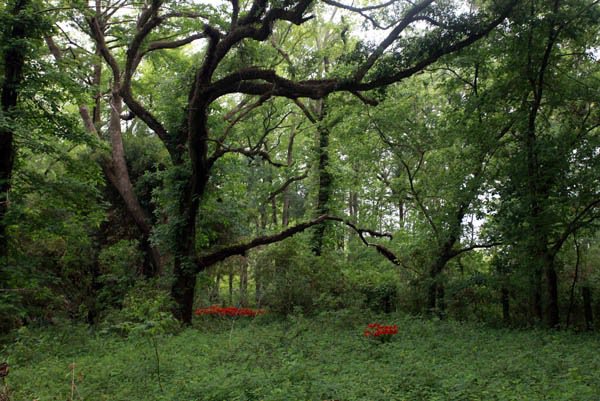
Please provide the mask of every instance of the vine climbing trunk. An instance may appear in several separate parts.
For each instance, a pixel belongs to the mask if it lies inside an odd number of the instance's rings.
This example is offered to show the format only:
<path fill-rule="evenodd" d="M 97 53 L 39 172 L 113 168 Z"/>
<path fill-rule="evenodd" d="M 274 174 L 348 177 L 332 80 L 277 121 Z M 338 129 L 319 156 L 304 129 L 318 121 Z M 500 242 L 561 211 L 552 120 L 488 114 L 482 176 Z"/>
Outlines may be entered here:
<path fill-rule="evenodd" d="M 317 201 L 315 210 L 317 216 L 329 214 L 329 203 L 332 187 L 332 177 L 329 171 L 329 138 L 330 132 L 324 121 L 326 114 L 326 105 L 325 100 L 319 100 L 318 105 L 318 123 L 317 127 L 318 137 L 318 147 L 317 152 L 319 160 L 318 169 L 318 190 Z M 318 256 L 322 253 L 324 241 L 324 237 L 327 224 L 321 224 L 314 229 L 312 241 L 312 250 L 314 254 Z"/>
<path fill-rule="evenodd" d="M 15 131 L 15 125 L 13 115 L 18 100 L 20 87 L 23 79 L 23 71 L 25 63 L 25 49 L 24 41 L 27 37 L 27 28 L 25 22 L 20 16 L 29 4 L 29 0 L 17 0 L 10 11 L 12 18 L 12 25 L 7 29 L 8 37 L 3 38 L 8 45 L 3 56 L 4 72 L 5 76 L 1 94 L 1 110 L 5 121 L 0 126 L 0 259 L 6 258 L 8 250 L 8 242 L 5 217 L 9 206 L 9 194 L 16 150 L 14 141 Z"/>
<path fill-rule="evenodd" d="M 290 217 L 290 213 L 291 197 L 290 190 L 289 186 L 286 186 L 283 191 L 282 219 L 282 227 L 289 227 Z M 296 128 L 297 127 L 293 126 L 291 131 L 289 140 L 287 150 L 286 164 L 288 168 L 291 168 L 293 164 L 293 152 L 294 142 L 296 134 Z"/>
<path fill-rule="evenodd" d="M 196 246 L 196 223 L 200 202 L 204 195 L 209 179 L 210 167 L 208 159 L 208 137 L 207 114 L 208 104 L 202 102 L 204 93 L 193 91 L 190 95 L 190 103 L 199 112 L 187 114 L 187 130 L 177 136 L 182 143 L 188 142 L 188 151 L 191 168 L 191 173 L 188 173 L 183 152 L 173 158 L 177 169 L 181 173 L 177 180 L 180 188 L 179 207 L 173 241 L 174 241 L 174 281 L 171 288 L 171 295 L 175 303 L 174 316 L 186 325 L 191 323 L 197 275 L 208 266 L 197 263 Z M 186 149 L 183 145 L 177 149 Z M 201 75 L 196 79 L 202 79 Z"/>

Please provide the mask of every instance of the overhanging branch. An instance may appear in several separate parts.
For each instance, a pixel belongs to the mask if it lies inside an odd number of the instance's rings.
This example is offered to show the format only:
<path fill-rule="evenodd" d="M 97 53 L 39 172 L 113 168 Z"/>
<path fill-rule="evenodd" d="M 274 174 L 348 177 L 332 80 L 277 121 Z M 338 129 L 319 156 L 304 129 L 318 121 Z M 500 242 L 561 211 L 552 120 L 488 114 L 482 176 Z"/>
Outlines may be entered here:
<path fill-rule="evenodd" d="M 309 228 L 327 221 L 336 221 L 347 225 L 357 232 L 363 242 L 368 246 L 375 247 L 379 253 L 385 257 L 395 265 L 400 265 L 398 257 L 391 251 L 382 245 L 368 243 L 364 237 L 365 234 L 376 237 L 382 237 L 393 238 L 390 234 L 377 232 L 372 230 L 360 228 L 345 219 L 338 217 L 326 215 L 322 215 L 312 220 L 299 224 L 275 234 L 266 236 L 260 236 L 248 242 L 227 247 L 197 258 L 196 263 L 196 271 L 200 272 L 211 266 L 232 256 L 243 255 L 248 251 L 257 247 L 278 242 L 304 231 Z"/>

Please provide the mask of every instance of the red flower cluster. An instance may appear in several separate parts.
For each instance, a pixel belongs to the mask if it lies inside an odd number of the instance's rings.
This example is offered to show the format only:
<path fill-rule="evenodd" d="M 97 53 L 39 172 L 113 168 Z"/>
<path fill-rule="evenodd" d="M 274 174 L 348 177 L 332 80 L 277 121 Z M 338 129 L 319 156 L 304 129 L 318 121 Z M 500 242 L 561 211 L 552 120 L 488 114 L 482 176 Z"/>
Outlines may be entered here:
<path fill-rule="evenodd" d="M 194 314 L 198 316 L 207 315 L 230 317 L 244 316 L 249 317 L 254 317 L 261 314 L 265 314 L 265 311 L 261 309 L 239 308 L 235 307 L 222 307 L 214 305 L 206 308 L 200 308 L 195 310 Z"/>
<path fill-rule="evenodd" d="M 394 335 L 398 334 L 398 329 L 397 325 L 381 325 L 377 323 L 372 323 L 367 326 L 364 332 L 364 337 L 369 337 L 378 338 L 383 341 L 388 340 Z"/>

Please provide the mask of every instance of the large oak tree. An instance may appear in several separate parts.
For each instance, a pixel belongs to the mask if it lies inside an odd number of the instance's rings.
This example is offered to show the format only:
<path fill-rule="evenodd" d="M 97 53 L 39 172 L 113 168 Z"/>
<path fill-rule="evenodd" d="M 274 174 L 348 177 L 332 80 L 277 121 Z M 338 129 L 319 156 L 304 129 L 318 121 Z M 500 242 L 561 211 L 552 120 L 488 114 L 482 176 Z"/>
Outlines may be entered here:
<path fill-rule="evenodd" d="M 274 235 L 259 237 L 242 244 L 230 246 L 200 256 L 195 248 L 198 213 L 215 165 L 225 154 L 235 152 L 250 156 L 268 157 L 261 148 L 228 146 L 227 132 L 212 132 L 209 118 L 220 98 L 240 94 L 254 97 L 258 106 L 273 97 L 321 99 L 335 92 L 350 92 L 367 103 L 373 103 L 365 92 L 392 84 L 414 75 L 444 56 L 468 46 L 486 35 L 504 20 L 516 2 L 499 0 L 474 12 L 461 12 L 449 2 L 423 0 L 415 3 L 407 1 L 391 1 L 364 7 L 355 7 L 334 0 L 314 1 L 309 0 L 281 1 L 256 0 L 249 2 L 230 1 L 217 6 L 208 2 L 179 2 L 175 4 L 158 0 L 146 1 L 141 4 L 125 1 L 107 2 L 100 15 L 83 4 L 80 10 L 79 28 L 93 40 L 102 58 L 112 72 L 112 98 L 121 97 L 131 113 L 146 124 L 162 141 L 170 156 L 176 177 L 177 205 L 170 219 L 172 224 L 174 273 L 172 295 L 177 305 L 174 315 L 183 322 L 190 322 L 197 274 L 212 264 L 260 245 L 276 242 L 332 218 L 325 216 L 294 226 Z M 319 78 L 287 75 L 272 67 L 268 60 L 254 60 L 249 64 L 231 62 L 246 43 L 265 43 L 276 31 L 303 24 L 313 18 L 316 6 L 364 17 L 374 27 L 387 28 L 380 42 L 373 45 L 362 43 L 352 51 L 348 72 Z M 135 89 L 138 71 L 148 56 L 154 52 L 177 48 L 199 40 L 202 46 L 189 87 L 187 101 L 177 126 L 165 124 L 145 97 Z M 116 18 L 108 25 L 104 18 Z"/>

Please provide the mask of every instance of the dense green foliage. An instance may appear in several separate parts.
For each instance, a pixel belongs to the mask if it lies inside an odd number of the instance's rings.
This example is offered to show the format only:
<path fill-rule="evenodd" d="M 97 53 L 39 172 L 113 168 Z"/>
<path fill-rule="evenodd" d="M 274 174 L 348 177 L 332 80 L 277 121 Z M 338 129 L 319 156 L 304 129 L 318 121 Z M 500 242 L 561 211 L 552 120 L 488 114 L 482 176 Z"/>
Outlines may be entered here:
<path fill-rule="evenodd" d="M 600 307 L 600 3 L 595 0 L 409 0 L 344 2 L 335 0 L 123 1 L 8 0 L 0 3 L 0 327 L 11 372 L 7 380 L 14 399 L 176 399 L 511 400 L 526 399 L 587 400 L 599 393 L 597 348 Z M 193 309 L 212 306 L 261 308 L 269 312 L 251 321 L 193 320 Z M 399 334 L 380 346 L 361 335 L 370 315 L 401 328 Z"/>
<path fill-rule="evenodd" d="M 536 330 L 512 331 L 492 329 L 470 324 L 422 320 L 399 315 L 378 316 L 383 322 L 398 324 L 400 333 L 387 343 L 372 342 L 362 334 L 367 323 L 376 320 L 376 316 L 325 314 L 314 320 L 295 315 L 284 321 L 271 321 L 265 316 L 252 320 L 198 320 L 193 327 L 173 335 L 157 337 L 162 391 L 158 384 L 156 360 L 152 342 L 143 337 L 118 338 L 99 333 L 92 333 L 85 327 L 19 330 L 16 341 L 2 353 L 8 355 L 12 368 L 8 382 L 15 400 L 47 399 L 152 401 L 177 399 L 181 401 L 288 400 L 453 400 L 594 400 L 600 390 L 598 375 L 600 363 L 597 353 L 589 351 L 600 346 L 598 337 Z"/>

